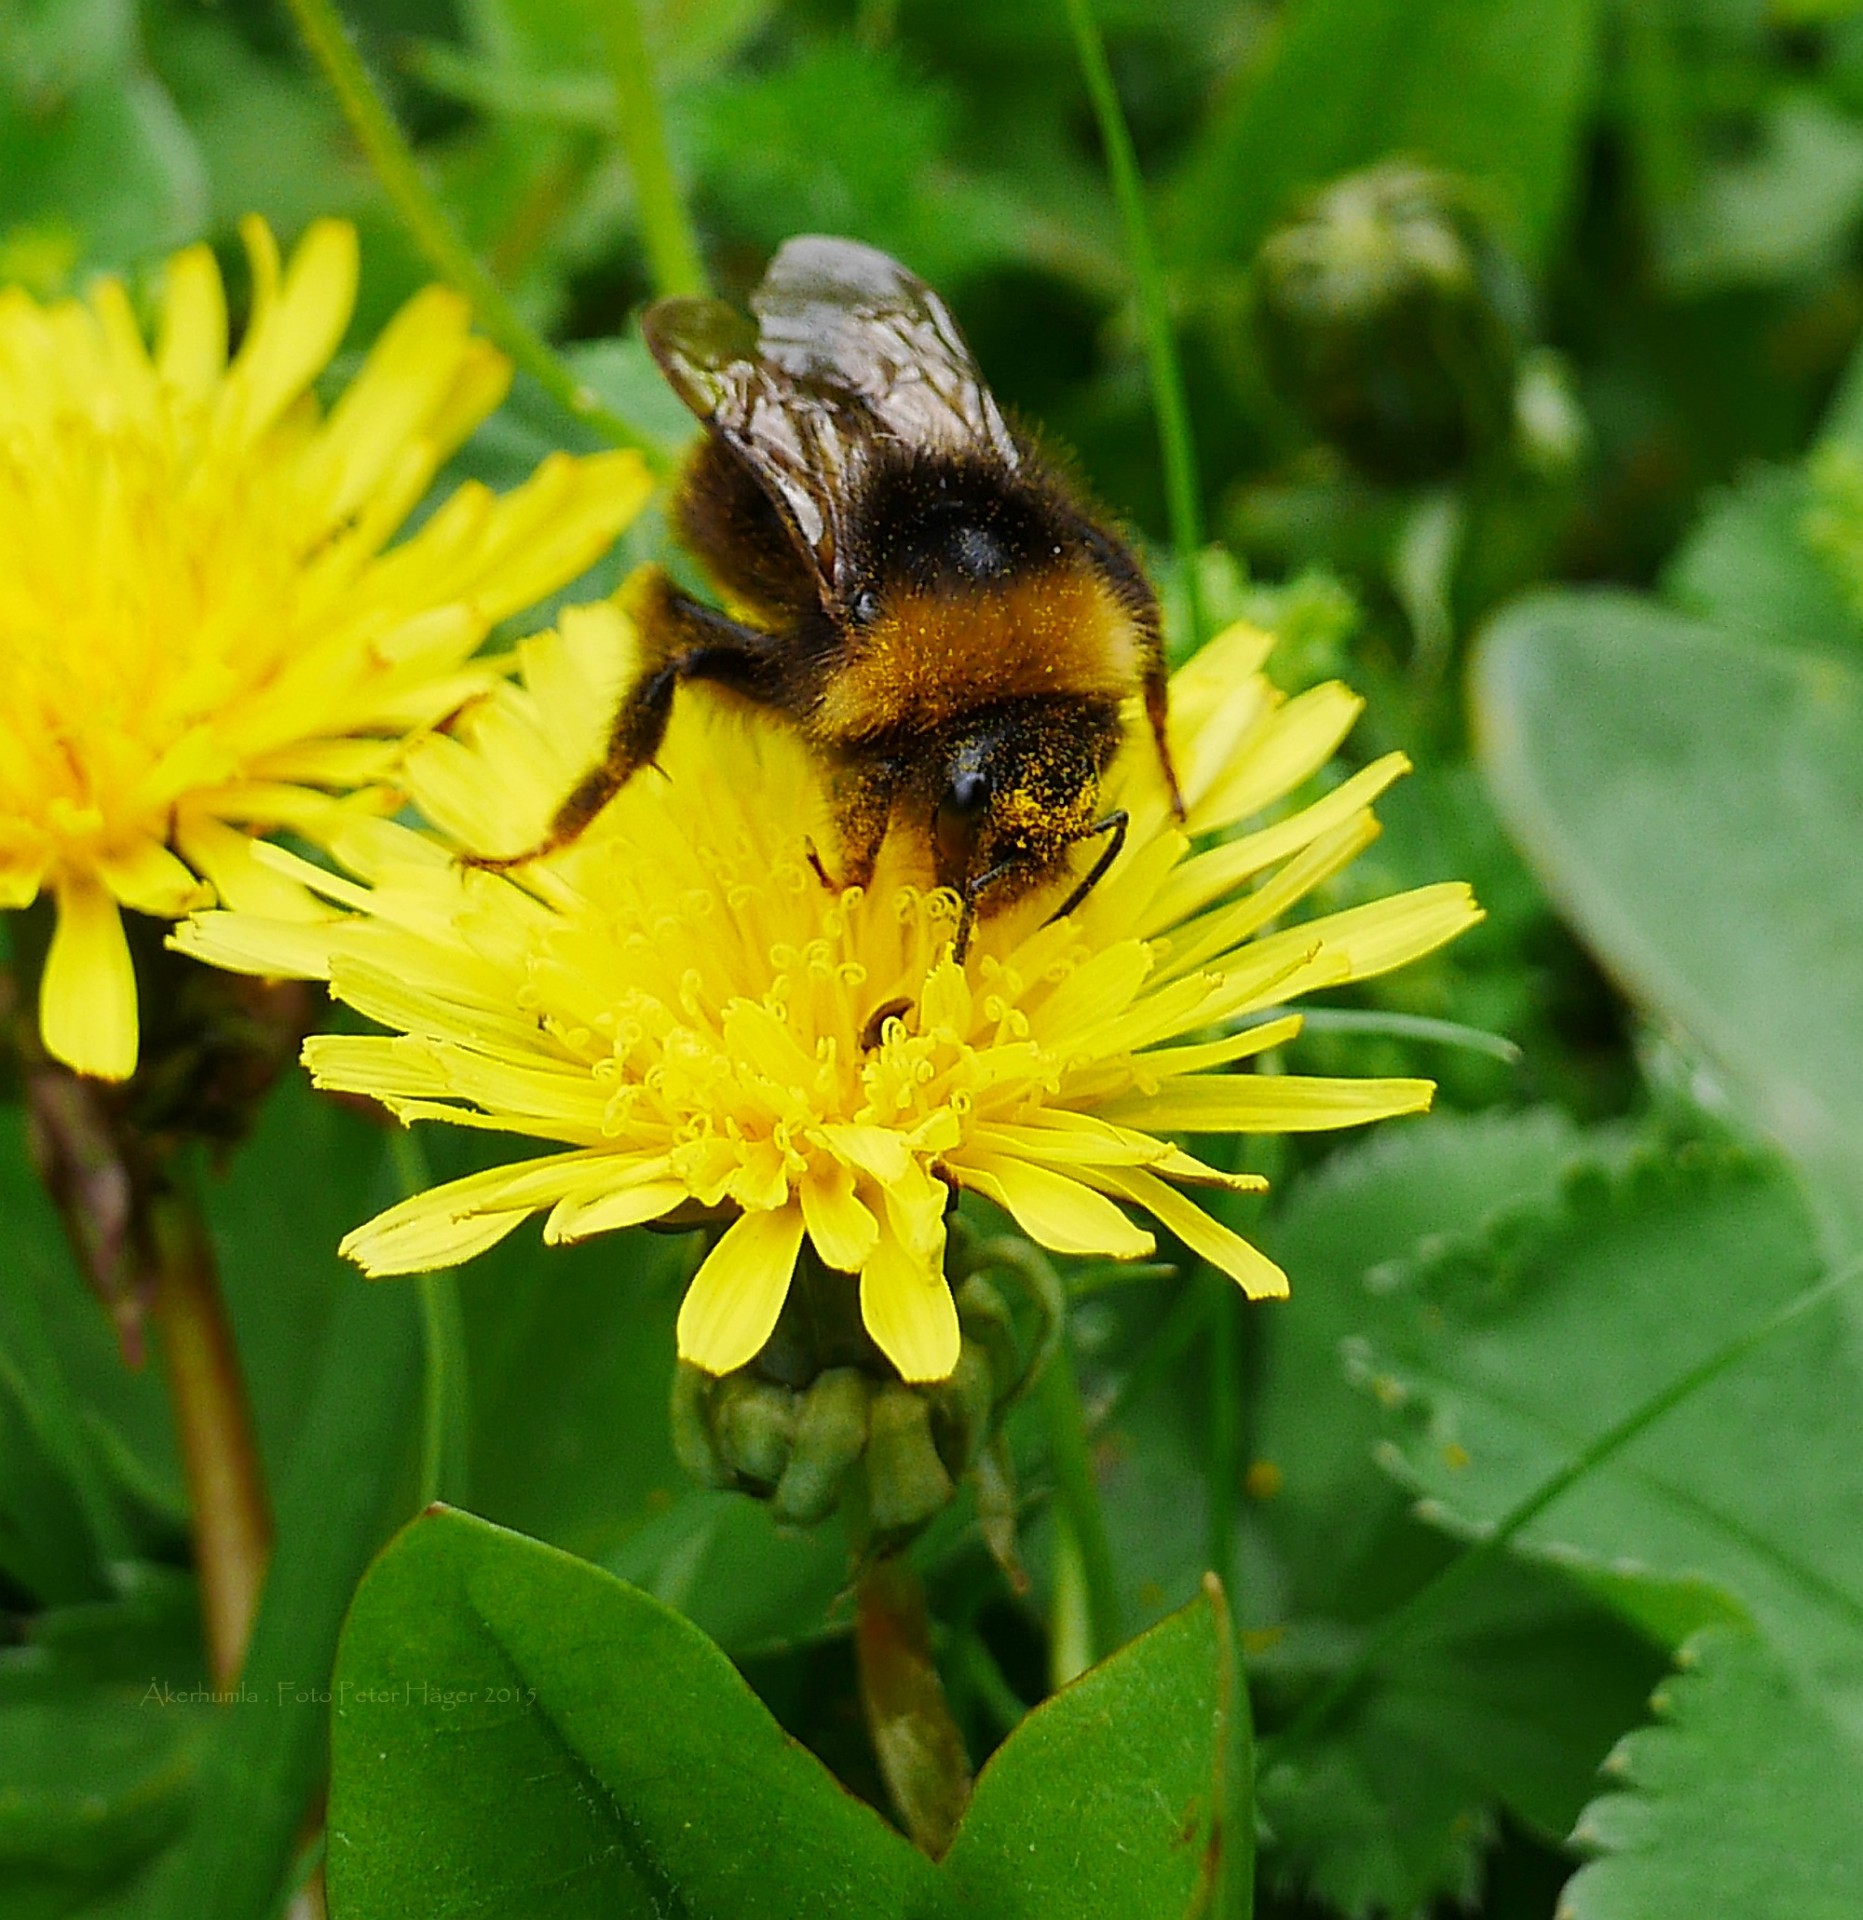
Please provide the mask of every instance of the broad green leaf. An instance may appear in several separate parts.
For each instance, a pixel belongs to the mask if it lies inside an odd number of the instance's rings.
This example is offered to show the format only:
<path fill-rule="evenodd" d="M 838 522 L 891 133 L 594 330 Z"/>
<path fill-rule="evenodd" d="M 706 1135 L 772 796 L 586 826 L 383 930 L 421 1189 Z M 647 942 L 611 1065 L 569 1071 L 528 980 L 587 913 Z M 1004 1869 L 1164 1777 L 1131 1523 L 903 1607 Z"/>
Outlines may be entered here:
<path fill-rule="evenodd" d="M 1267 1242 L 1292 1279 L 1291 1297 L 1259 1314 L 1267 1354 L 1253 1432 L 1258 1484 L 1272 1492 L 1261 1507 L 1261 1521 L 1287 1567 L 1289 1612 L 1360 1617 L 1390 1592 L 1389 1536 L 1402 1504 L 1371 1460 L 1380 1429 L 1377 1411 L 1345 1381 L 1341 1346 L 1384 1309 L 1372 1287 L 1395 1262 L 1451 1244 L 1469 1244 L 1508 1210 L 1552 1200 L 1564 1171 L 1609 1143 L 1585 1136 L 1556 1109 L 1515 1115 L 1437 1116 L 1384 1129 L 1298 1182 L 1265 1230 Z"/>
<path fill-rule="evenodd" d="M 1240 1886 L 1251 1873 L 1253 1829 L 1249 1742 L 1228 1610 L 1214 1581 L 1203 1595 L 1036 1709 L 997 1752 L 978 1781 L 973 1799 L 942 1868 L 953 1912 L 1036 1920 L 1059 1914 L 1169 1920 L 1211 1912 L 1215 1878 L 1226 1869 Z"/>
<path fill-rule="evenodd" d="M 161 1920 L 251 1920 L 275 1899 L 302 1832 L 324 1764 L 330 1677 L 341 1622 L 362 1571 L 388 1531 L 408 1510 L 419 1414 L 423 1346 L 414 1287 L 345 1277 L 312 1367 L 309 1405 L 275 1498 L 278 1538 L 235 1703 L 203 1758 L 193 1820 L 178 1853 L 169 1861 L 154 1914 Z"/>
<path fill-rule="evenodd" d="M 1408 1502 L 1372 1459 L 1382 1425 L 1376 1407 L 1347 1383 L 1341 1350 L 1391 1311 L 1388 1277 L 1411 1256 L 1473 1246 L 1553 1201 L 1571 1170 L 1623 1152 L 1617 1132 L 1583 1133 L 1555 1109 L 1513 1115 L 1439 1116 L 1382 1131 L 1298 1182 L 1268 1228 L 1270 1246 L 1293 1278 L 1292 1297 L 1261 1314 L 1265 1350 L 1253 1437 L 1255 1526 L 1273 1546 L 1273 1610 L 1250 1621 L 1270 1628 L 1251 1660 L 1267 1724 L 1337 1671 L 1367 1629 L 1441 1567 L 1443 1551 L 1406 1513 Z M 1586 1796 L 1595 1764 L 1635 1713 L 1652 1677 L 1653 1656 L 1561 1576 L 1504 1565 L 1448 1610 L 1305 1751 L 1264 1772 L 1261 1790 L 1271 1876 L 1352 1912 L 1410 1913 L 1437 1897 L 1467 1897 L 1480 1882 L 1482 1853 L 1496 1831 L 1498 1804 L 1543 1834 L 1563 1833 Z"/>
<path fill-rule="evenodd" d="M 1863 1879 L 1863 1738 L 1756 1635 L 1730 1627 L 1704 1632 L 1682 1651 L 1682 1674 L 1666 1683 L 1654 1700 L 1659 1724 L 1629 1735 L 1605 1769 L 1615 1788 L 1587 1809 L 1575 1838 L 1604 1856 L 1583 1867 L 1564 1892 L 1560 1911 L 1579 1920 L 1853 1920 Z"/>
<path fill-rule="evenodd" d="M 1475 693 L 1482 760 L 1505 817 L 1557 900 L 1629 992 L 1694 1036 L 1726 1069 L 1762 1124 L 1819 1180 L 1830 1215 L 1826 1228 L 1836 1249 L 1863 1241 L 1863 970 L 1863 838 L 1863 668 L 1824 657 L 1754 647 L 1626 595 L 1565 593 L 1533 597 L 1500 616 L 1475 665 Z"/>
<path fill-rule="evenodd" d="M 927 1903 L 935 1869 L 785 1737 L 717 1649 L 678 1615 L 592 1566 L 464 1515 L 436 1509 L 407 1528 L 364 1581 L 345 1632 L 336 1678 L 328 1870 L 333 1920 L 440 1920 L 447 1914 L 533 1919 L 710 1912 L 742 1919 L 903 1914 Z"/>
<path fill-rule="evenodd" d="M 1180 259 L 1247 258 L 1303 191 L 1389 154 L 1402 154 L 1466 173 L 1490 191 L 1515 241 L 1529 261 L 1543 258 L 1564 217 L 1594 77 L 1600 10 L 1593 0 L 1521 0 L 1501 8 L 1486 0 L 1295 0 L 1265 66 L 1233 96 L 1168 198 L 1168 233 Z"/>
<path fill-rule="evenodd" d="M 1081 1914 L 1087 1920 L 1171 1920 L 1204 1912 L 1225 1847 L 1244 1874 L 1249 1849 L 1248 1750 L 1226 1610 L 1213 1590 L 1030 1715 L 987 1767 L 942 1872 L 909 1846 L 783 1734 L 714 1645 L 660 1603 L 584 1563 L 461 1514 L 435 1509 L 406 1529 L 365 1580 L 346 1629 L 336 1679 L 329 1869 L 333 1920 L 483 1916 L 727 1914 L 735 1920 L 821 1916 Z"/>
<path fill-rule="evenodd" d="M 1593 1178 L 1574 1187 L 1562 1212 L 1488 1257 L 1463 1252 L 1420 1263 L 1403 1277 L 1392 1314 L 1355 1360 L 1360 1380 L 1391 1414 L 1390 1464 L 1444 1524 L 1466 1535 L 1486 1530 L 1594 1437 L 1805 1289 L 1819 1270 L 1813 1228 L 1796 1190 L 1781 1172 L 1728 1151 L 1696 1149 L 1641 1162 L 1616 1182 Z M 1830 1305 L 1793 1323 L 1735 1369 L 1713 1380 L 1571 1489 L 1521 1536 L 1524 1546 L 1578 1569 L 1697 1577 L 1733 1597 L 1801 1673 L 1863 1702 L 1863 1536 L 1852 1522 L 1863 1498 L 1863 1388 L 1844 1316 Z M 1637 1587 L 1610 1583 L 1599 1591 L 1642 1617 Z M 1679 1590 L 1657 1589 L 1673 1620 Z"/>

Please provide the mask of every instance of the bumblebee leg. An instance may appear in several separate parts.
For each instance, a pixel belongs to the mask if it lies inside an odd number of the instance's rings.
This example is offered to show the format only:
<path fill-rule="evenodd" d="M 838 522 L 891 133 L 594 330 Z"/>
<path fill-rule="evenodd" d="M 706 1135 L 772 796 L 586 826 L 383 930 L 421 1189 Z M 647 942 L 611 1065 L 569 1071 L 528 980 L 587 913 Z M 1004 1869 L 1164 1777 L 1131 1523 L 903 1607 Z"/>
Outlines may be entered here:
<path fill-rule="evenodd" d="M 648 664 L 617 708 L 601 762 L 584 777 L 558 807 L 544 838 L 514 856 L 467 855 L 464 864 L 493 871 L 507 871 L 571 845 L 636 772 L 653 761 L 665 737 L 676 689 L 685 680 L 708 679 L 757 697 L 767 697 L 775 679 L 777 637 L 743 626 L 677 591 L 662 573 L 651 577 L 633 607 L 648 654 Z"/>
<path fill-rule="evenodd" d="M 1168 700 L 1168 672 L 1162 650 L 1154 651 L 1147 664 L 1143 690 L 1146 714 L 1169 792 L 1174 816 L 1181 825 L 1187 817 L 1186 806 L 1178 781 L 1169 745 L 1167 730 Z"/>
<path fill-rule="evenodd" d="M 1087 872 L 1059 907 L 1052 912 L 1044 924 L 1051 925 L 1073 913 L 1091 893 L 1113 864 L 1124 846 L 1129 825 L 1129 817 L 1126 809 L 1118 809 L 1096 824 L 1087 837 L 1103 833 L 1108 836 L 1106 844 Z"/>

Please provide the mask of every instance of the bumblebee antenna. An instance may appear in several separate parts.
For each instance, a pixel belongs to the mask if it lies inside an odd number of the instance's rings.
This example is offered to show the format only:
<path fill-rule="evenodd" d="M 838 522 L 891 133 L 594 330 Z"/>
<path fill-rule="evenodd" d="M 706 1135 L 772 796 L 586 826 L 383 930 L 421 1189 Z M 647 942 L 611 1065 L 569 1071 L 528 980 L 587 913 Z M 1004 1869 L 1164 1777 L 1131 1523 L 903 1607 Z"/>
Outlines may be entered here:
<path fill-rule="evenodd" d="M 1119 809 L 1095 824 L 1082 839 L 1103 833 L 1110 837 L 1087 873 L 1058 908 L 1049 917 L 1045 924 L 1051 925 L 1075 911 L 1103 878 L 1122 850 L 1129 826 L 1129 815 L 1125 809 Z"/>

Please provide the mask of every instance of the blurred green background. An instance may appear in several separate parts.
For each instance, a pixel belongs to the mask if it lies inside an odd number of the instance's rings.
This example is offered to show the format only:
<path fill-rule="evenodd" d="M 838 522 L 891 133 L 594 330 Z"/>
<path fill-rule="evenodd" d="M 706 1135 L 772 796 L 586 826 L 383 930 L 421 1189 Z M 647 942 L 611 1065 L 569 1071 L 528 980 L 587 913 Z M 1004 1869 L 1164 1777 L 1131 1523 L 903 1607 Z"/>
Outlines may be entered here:
<path fill-rule="evenodd" d="M 1863 7 L 1844 0 L 1108 0 L 1097 8 L 1146 181 L 1189 393 L 1211 547 L 1199 563 L 1205 609 L 1277 623 L 1282 685 L 1343 675 L 1370 697 L 1351 757 L 1404 747 L 1419 764 L 1331 905 L 1441 878 L 1473 881 L 1490 918 L 1450 952 L 1346 998 L 1289 1055 L 1303 1071 L 1432 1073 L 1446 1113 L 1363 1142 L 1294 1146 L 1256 1231 L 1296 1276 L 1293 1302 L 1244 1321 L 1241 1412 L 1216 1451 L 1198 1298 L 1171 1279 L 1081 1280 L 1073 1328 L 1131 1628 L 1182 1601 L 1221 1540 L 1269 1741 L 1393 1612 L 1564 1458 L 1863 1241 L 1863 693 L 1863 376 Z M 1854 1920 L 1863 1883 L 1861 1317 L 1851 1306 L 1779 1343 L 1530 1530 L 1309 1744 L 1264 1773 L 1262 1909 L 1276 1920 L 1477 1909 L 1496 1919 L 1661 1920 Z M 1140 540 L 1180 614 L 1137 301 L 1098 138 L 1060 0 L 667 0 L 644 11 L 675 164 L 716 288 L 741 298 L 789 233 L 843 232 L 895 252 L 948 296 L 998 394 L 1055 440 Z M 0 1177 L 9 1270 L 0 1319 L 0 1912 L 25 1916 L 263 1914 L 295 1848 L 323 1737 L 310 1719 L 132 1712 L 147 1674 L 196 1679 L 182 1503 L 157 1381 L 124 1374 L 31 1180 L 10 1104 Z M 448 1494 L 639 1582 L 704 1625 L 787 1724 L 863 1791 L 877 1792 L 851 1702 L 840 1540 L 778 1536 L 755 1506 L 684 1486 L 662 1424 L 682 1247 L 639 1239 L 548 1254 L 522 1234 L 461 1276 L 471 1403 Z M 47 298 L 115 269 L 146 295 L 165 251 L 204 235 L 243 287 L 236 221 L 256 210 L 288 240 L 320 213 L 355 219 L 365 239 L 355 350 L 429 277 L 279 6 L 256 0 L 0 0 L 0 276 Z M 256 1657 L 273 1683 L 324 1674 L 349 1585 L 407 1503 L 421 1337 L 411 1289 L 365 1289 L 328 1249 L 393 1191 L 377 1131 L 287 1083 L 212 1203 L 285 1543 Z M 632 330 L 651 288 L 617 127 L 600 0 L 354 0 L 346 12 L 441 201 L 521 312 L 622 415 L 671 442 L 688 430 Z M 1016 1432 L 1036 1591 L 1013 1598 L 963 1509 L 922 1547 L 955 1706 L 980 1756 L 1046 1684 L 1043 1438 Z M 551 446 L 596 444 L 526 379 L 454 466 L 511 485 Z M 1702 1666 L 1670 1746 L 1596 1772 L 1685 1643 Z M 436 1171 L 463 1171 L 474 1148 L 434 1139 Z M 1505 1043 L 1442 1045 L 1444 1021 Z M 621 557 L 658 552 L 652 515 Z"/>

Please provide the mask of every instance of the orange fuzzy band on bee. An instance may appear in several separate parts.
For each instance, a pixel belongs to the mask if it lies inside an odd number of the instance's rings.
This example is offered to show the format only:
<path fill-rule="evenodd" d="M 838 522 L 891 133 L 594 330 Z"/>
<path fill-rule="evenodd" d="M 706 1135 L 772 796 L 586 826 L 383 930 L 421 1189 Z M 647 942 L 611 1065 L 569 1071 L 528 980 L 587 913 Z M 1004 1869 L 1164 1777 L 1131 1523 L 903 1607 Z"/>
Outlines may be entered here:
<path fill-rule="evenodd" d="M 1130 612 L 1098 574 L 1078 564 L 1021 576 L 972 594 L 907 590 L 893 594 L 881 616 L 865 630 L 805 721 L 809 734 L 823 743 L 842 744 L 874 737 L 900 727 L 932 728 L 994 702 L 1029 696 L 1083 695 L 1117 702 L 1138 689 L 1148 664 L 1145 638 Z"/>

